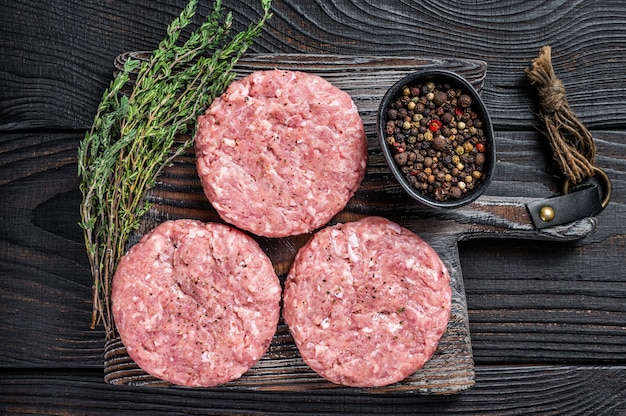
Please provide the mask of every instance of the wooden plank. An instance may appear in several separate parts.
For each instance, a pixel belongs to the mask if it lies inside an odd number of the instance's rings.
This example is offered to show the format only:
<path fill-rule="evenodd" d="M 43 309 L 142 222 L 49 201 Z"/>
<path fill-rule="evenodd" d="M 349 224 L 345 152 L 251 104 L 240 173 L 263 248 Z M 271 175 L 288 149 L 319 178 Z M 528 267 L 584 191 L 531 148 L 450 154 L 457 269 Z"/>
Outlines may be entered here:
<path fill-rule="evenodd" d="M 76 149 L 82 135 L 71 133 L 52 134 L 0 134 L 0 217 L 2 221 L 0 236 L 0 326 L 4 339 L 13 341 L 0 343 L 1 366 L 53 366 L 54 362 L 77 366 L 81 361 L 102 354 L 95 341 L 102 338 L 101 334 L 89 333 L 85 321 L 89 315 L 89 296 L 91 285 L 85 272 L 88 265 L 79 225 L 78 206 L 79 198 L 76 162 Z"/>
<path fill-rule="evenodd" d="M 149 414 L 155 416 L 175 414 L 198 415 L 242 415 L 246 414 L 287 415 L 442 414 L 452 413 L 465 414 L 511 415 L 516 414 L 613 416 L 626 413 L 626 366 L 596 366 L 536 365 L 532 366 L 492 366 L 478 367 L 476 371 L 476 386 L 456 396 L 386 395 L 363 395 L 346 388 L 323 392 L 315 391 L 297 393 L 248 391 L 219 389 L 147 388 L 103 384 L 101 371 L 42 370 L 6 371 L 0 379 L 0 414 L 36 414 L 47 415 L 70 414 L 108 415 L 131 414 Z"/>
<path fill-rule="evenodd" d="M 484 97 L 497 127 L 530 129 L 536 122 L 532 90 L 522 71 L 546 42 L 552 43 L 555 69 L 565 82 L 572 107 L 590 127 L 623 129 L 626 125 L 626 106 L 621 105 L 623 92 L 614 86 L 616 75 L 623 72 L 625 55 L 620 53 L 626 40 L 625 21 L 622 4 L 586 1 L 561 3 L 548 1 L 538 3 L 510 0 L 494 6 L 487 2 L 458 4 L 445 1 L 434 4 L 396 0 L 363 3 L 357 0 L 343 0 L 340 6 L 321 1 L 273 0 L 274 15 L 266 31 L 249 51 L 259 53 L 294 53 L 449 57 L 483 60 L 489 62 L 490 74 L 486 80 Z M 154 49 L 165 33 L 165 25 L 175 17 L 186 2 L 179 0 L 137 0 L 131 3 L 104 3 L 94 0 L 81 1 L 80 7 L 62 0 L 51 0 L 46 2 L 4 2 L 0 15 L 4 18 L 2 41 L 0 45 L 3 99 L 0 105 L 0 129 L 61 128 L 87 129 L 90 125 L 102 92 L 109 82 L 113 58 L 122 51 Z M 257 3 L 246 0 L 232 0 L 224 5 L 234 12 L 234 29 L 240 29 L 261 10 Z M 199 15 L 207 13 L 212 2 L 201 2 Z M 603 100 L 594 99 L 598 93 Z"/>
<path fill-rule="evenodd" d="M 626 312 L 622 307 L 626 294 L 623 277 L 604 271 L 623 269 L 626 246 L 623 238 L 611 236 L 600 244 L 577 245 L 546 242 L 530 244 L 513 240 L 504 245 L 502 241 L 488 240 L 474 240 L 460 246 L 472 338 L 475 360 L 483 364 L 519 363 L 531 360 L 538 363 L 551 363 L 562 360 L 573 362 L 606 362 L 623 363 L 626 356 Z M 536 268 L 543 270 L 540 274 L 525 274 L 513 270 L 510 265 L 519 264 L 522 257 L 529 270 Z M 594 234 L 589 239 L 603 238 Z M 596 234 L 605 233 L 601 227 Z M 605 250 L 610 244 L 612 251 Z M 499 268 L 501 273 L 492 273 Z M 480 259 L 487 259 L 489 264 Z"/>
<path fill-rule="evenodd" d="M 376 111 L 381 97 L 394 82 L 413 70 L 423 67 L 455 70 L 464 75 L 480 89 L 486 73 L 486 66 L 482 61 L 432 60 L 419 58 L 407 59 L 375 57 L 325 56 L 323 62 L 319 57 L 308 55 L 252 55 L 242 60 L 236 67 L 240 77 L 256 70 L 279 68 L 305 71 L 322 76 L 352 96 L 364 122 L 370 151 L 379 148 L 375 132 Z M 401 382 L 385 388 L 367 389 L 362 391 L 379 393 L 401 391 L 432 394 L 449 394 L 465 390 L 473 385 L 473 362 L 466 304 L 460 271 L 455 262 L 458 257 L 454 238 L 444 238 L 430 243 L 441 252 L 452 252 L 452 256 L 441 254 L 451 273 L 452 309 L 447 331 L 440 341 L 438 350 L 430 361 L 418 372 Z M 287 390 L 334 389 L 338 387 L 318 376 L 302 360 L 285 324 L 281 323 L 268 351 L 261 361 L 240 378 L 227 384 L 225 388 L 281 391 Z M 198 196 L 202 194 L 195 169 L 195 156 L 191 150 L 178 160 L 176 164 L 161 175 L 149 198 L 158 203 L 150 212 L 136 238 L 164 219 L 191 218 L 221 222 L 208 202 Z M 145 374 L 131 360 L 117 337 L 105 345 L 105 381 L 114 384 L 161 386 L 166 384 Z M 295 254 L 308 237 L 298 236 L 293 238 L 272 239 L 258 238 L 261 247 L 268 251 L 277 273 L 284 278 Z M 333 222 L 350 220 L 369 214 L 379 206 L 386 208 L 385 203 L 360 193 Z M 395 186 L 387 179 L 368 185 L 373 193 Z M 121 68 L 129 55 L 139 59 L 147 59 L 147 53 L 132 53 L 123 55 L 116 60 L 116 68 Z M 367 176 L 380 169 L 380 162 L 370 166 Z M 202 204 L 202 208 L 187 210 L 189 202 Z"/>

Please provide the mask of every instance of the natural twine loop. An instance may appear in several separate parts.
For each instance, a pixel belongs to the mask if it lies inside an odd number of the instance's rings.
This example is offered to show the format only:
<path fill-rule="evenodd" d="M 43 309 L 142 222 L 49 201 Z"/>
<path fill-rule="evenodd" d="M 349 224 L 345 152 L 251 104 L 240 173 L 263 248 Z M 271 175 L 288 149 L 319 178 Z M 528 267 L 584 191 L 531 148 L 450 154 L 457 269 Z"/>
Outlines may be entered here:
<path fill-rule="evenodd" d="M 566 178 L 575 185 L 594 175 L 595 154 L 596 150 L 593 138 L 584 125 L 580 122 L 571 109 L 567 100 L 563 83 L 555 74 L 551 62 L 551 46 L 544 46 L 541 50 L 540 55 L 534 59 L 530 67 L 526 69 L 526 74 L 537 88 L 539 99 L 540 115 L 545 124 L 547 138 L 551 147 L 556 162 Z"/>

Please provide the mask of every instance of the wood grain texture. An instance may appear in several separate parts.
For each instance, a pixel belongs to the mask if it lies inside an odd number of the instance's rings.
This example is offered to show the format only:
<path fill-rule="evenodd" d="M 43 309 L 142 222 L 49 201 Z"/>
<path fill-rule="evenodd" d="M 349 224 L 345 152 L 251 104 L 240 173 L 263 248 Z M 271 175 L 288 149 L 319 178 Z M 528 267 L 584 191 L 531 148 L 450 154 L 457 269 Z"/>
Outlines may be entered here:
<path fill-rule="evenodd" d="M 102 332 L 88 330 L 91 283 L 76 221 L 79 200 L 74 149 L 91 121 L 101 94 L 111 78 L 113 58 L 123 51 L 152 49 L 163 36 L 166 24 L 181 10 L 186 0 L 72 1 L 51 0 L 46 2 L 0 0 L 0 262 L 0 331 L 6 341 L 0 343 L 0 400 L 4 413 L 79 414 L 113 414 L 129 409 L 151 413 L 254 413 L 287 412 L 364 413 L 549 414 L 624 414 L 626 309 L 624 268 L 626 140 L 623 133 L 626 126 L 626 4 L 620 1 L 564 0 L 465 2 L 458 0 L 421 1 L 399 0 L 379 1 L 273 0 L 274 18 L 250 52 L 413 56 L 486 60 L 489 67 L 482 94 L 495 124 L 498 148 L 497 179 L 490 187 L 488 197 L 544 197 L 558 192 L 559 183 L 537 128 L 535 92 L 522 72 L 544 44 L 552 45 L 555 70 L 565 83 L 571 107 L 597 138 L 599 166 L 606 170 L 614 184 L 613 201 L 598 217 L 595 233 L 574 242 L 539 242 L 522 238 L 472 239 L 460 243 L 459 256 L 465 285 L 476 372 L 476 386 L 452 399 L 314 394 L 251 394 L 152 390 L 108 385 L 102 382 Z M 233 9 L 236 28 L 258 15 L 259 6 L 247 0 L 224 0 Z"/>
<path fill-rule="evenodd" d="M 217 389 L 147 388 L 108 385 L 103 383 L 101 373 L 92 371 L 41 371 L 36 372 L 8 371 L 0 380 L 0 412 L 7 414 L 38 414 L 47 415 L 70 414 L 105 415 L 132 414 L 148 414 L 156 416 L 171 414 L 245 415 L 250 414 L 279 415 L 321 415 L 420 414 L 511 415 L 528 414 L 581 416 L 585 415 L 604 416 L 622 415 L 626 410 L 626 391 L 622 388 L 626 380 L 626 368 L 622 366 L 561 366 L 524 367 L 498 366 L 477 368 L 477 386 L 459 395 L 451 396 L 362 395 L 348 389 L 340 389 L 322 393 L 313 391 L 296 395 L 278 392 L 260 392 Z"/>
<path fill-rule="evenodd" d="M 392 0 L 383 2 L 348 0 L 337 3 L 324 0 L 298 1 L 274 0 L 273 6 L 274 15 L 261 39 L 250 50 L 254 52 L 303 53 L 448 57 L 486 60 L 490 68 L 485 97 L 496 125 L 509 128 L 535 122 L 533 113 L 518 111 L 533 105 L 533 97 L 523 71 L 545 43 L 551 43 L 557 72 L 565 82 L 573 109 L 591 127 L 607 126 L 618 128 L 626 127 L 626 109 L 617 107 L 609 113 L 600 101 L 594 100 L 590 90 L 598 91 L 607 101 L 620 102 L 621 94 L 614 84 L 626 81 L 626 75 L 615 70 L 626 65 L 626 34 L 622 28 L 626 22 L 626 16 L 620 1 L 605 1 L 600 4 L 589 0 L 558 2 L 549 0 L 464 3 L 460 1 L 414 1 Z M 0 126 L 4 129 L 44 128 L 88 128 L 102 91 L 108 83 L 113 58 L 122 51 L 153 49 L 164 35 L 165 26 L 185 4 L 185 0 L 135 0 L 130 8 L 123 2 L 103 3 L 91 0 L 77 4 L 53 0 L 45 3 L 13 2 L 5 1 L 2 5 L 2 16 L 11 16 L 1 28 L 0 51 L 6 58 L 0 64 L 5 86 Z M 241 29 L 245 23 L 259 14 L 259 5 L 248 1 L 234 0 L 226 3 L 235 15 L 235 29 Z M 207 13 L 209 4 L 202 3 L 199 13 Z"/>

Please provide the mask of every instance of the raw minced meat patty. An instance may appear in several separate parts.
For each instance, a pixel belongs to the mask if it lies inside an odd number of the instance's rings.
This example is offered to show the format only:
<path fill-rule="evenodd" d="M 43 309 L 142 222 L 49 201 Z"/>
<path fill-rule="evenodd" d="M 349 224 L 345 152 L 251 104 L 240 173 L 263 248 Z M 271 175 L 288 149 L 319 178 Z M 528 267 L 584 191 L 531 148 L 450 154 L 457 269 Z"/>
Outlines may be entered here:
<path fill-rule="evenodd" d="M 356 387 L 374 387 L 387 385 L 400 381 L 420 369 L 432 357 L 440 338 L 446 330 L 451 308 L 451 289 L 448 271 L 434 250 L 417 235 L 398 225 L 380 217 L 369 217 L 355 222 L 335 225 L 317 232 L 298 253 L 286 280 L 283 299 L 283 315 L 304 361 L 316 372 L 331 382 Z"/>
<path fill-rule="evenodd" d="M 174 384 L 186 386 L 214 386 L 238 378 L 260 359 L 268 347 L 276 330 L 280 311 L 281 286 L 270 261 L 255 241 L 241 232 L 225 225 L 188 220 L 177 220 L 163 223 L 150 232 L 121 259 L 113 280 L 111 297 L 115 325 L 130 357 L 146 372 L 158 378 Z"/>
<path fill-rule="evenodd" d="M 232 83 L 224 94 L 216 99 L 204 115 L 199 117 L 195 140 L 198 171 L 205 194 L 220 216 L 229 223 L 258 235 L 269 237 L 281 237 L 309 232 L 323 226 L 337 213 L 342 210 L 358 188 L 364 176 L 367 162 L 367 143 L 362 120 L 350 96 L 316 75 L 296 71 L 272 70 L 255 72 L 240 80 Z"/>

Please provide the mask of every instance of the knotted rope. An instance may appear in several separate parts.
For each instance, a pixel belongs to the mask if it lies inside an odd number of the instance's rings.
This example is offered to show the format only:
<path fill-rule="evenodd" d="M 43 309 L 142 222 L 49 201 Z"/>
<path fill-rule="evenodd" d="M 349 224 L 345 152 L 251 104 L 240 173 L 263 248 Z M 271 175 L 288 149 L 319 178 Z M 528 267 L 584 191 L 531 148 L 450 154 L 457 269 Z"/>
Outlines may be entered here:
<path fill-rule="evenodd" d="M 572 111 L 567 100 L 563 83 L 555 74 L 551 62 L 551 46 L 544 46 L 541 50 L 540 55 L 532 61 L 531 66 L 525 71 L 532 84 L 536 85 L 539 97 L 540 116 L 545 123 L 546 135 L 552 150 L 556 162 L 566 178 L 575 185 L 594 175 L 594 169 L 596 148 L 593 138 L 589 132 Z"/>

